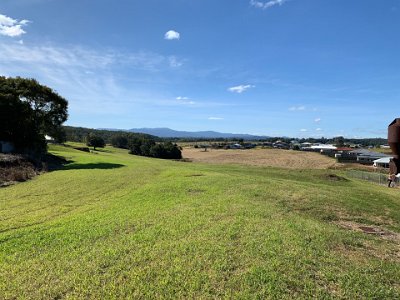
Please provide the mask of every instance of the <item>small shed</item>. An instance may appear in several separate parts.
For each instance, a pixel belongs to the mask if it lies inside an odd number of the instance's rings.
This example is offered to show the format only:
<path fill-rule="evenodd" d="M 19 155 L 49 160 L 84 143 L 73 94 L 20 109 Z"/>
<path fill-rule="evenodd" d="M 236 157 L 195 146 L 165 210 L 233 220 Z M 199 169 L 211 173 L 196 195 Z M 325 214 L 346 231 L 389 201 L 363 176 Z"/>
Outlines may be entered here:
<path fill-rule="evenodd" d="M 373 161 L 373 166 L 377 168 L 379 167 L 384 168 L 389 168 L 389 164 L 391 159 L 393 158 L 391 157 L 382 157 L 384 158 L 377 159 Z"/>
<path fill-rule="evenodd" d="M 47 143 L 55 143 L 55 139 L 52 137 L 48 135 L 45 135 L 45 139 Z"/>
<path fill-rule="evenodd" d="M 230 149 L 242 149 L 242 145 L 237 143 L 230 145 Z"/>

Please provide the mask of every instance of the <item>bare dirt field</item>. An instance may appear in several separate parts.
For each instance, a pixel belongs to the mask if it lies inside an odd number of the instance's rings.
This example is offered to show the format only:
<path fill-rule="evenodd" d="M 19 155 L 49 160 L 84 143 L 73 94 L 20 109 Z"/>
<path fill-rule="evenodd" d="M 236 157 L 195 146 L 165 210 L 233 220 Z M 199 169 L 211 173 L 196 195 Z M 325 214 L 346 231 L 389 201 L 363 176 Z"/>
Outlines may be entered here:
<path fill-rule="evenodd" d="M 184 148 L 182 153 L 184 158 L 196 162 L 200 162 L 218 164 L 239 164 L 257 166 L 266 166 L 296 169 L 326 169 L 330 168 L 339 169 L 350 167 L 350 164 L 341 164 L 336 162 L 335 159 L 317 153 L 288 150 L 272 149 L 228 150 L 219 150 L 209 149 L 205 153 L 203 149 L 188 148 Z M 351 164 L 353 168 L 355 166 Z"/>

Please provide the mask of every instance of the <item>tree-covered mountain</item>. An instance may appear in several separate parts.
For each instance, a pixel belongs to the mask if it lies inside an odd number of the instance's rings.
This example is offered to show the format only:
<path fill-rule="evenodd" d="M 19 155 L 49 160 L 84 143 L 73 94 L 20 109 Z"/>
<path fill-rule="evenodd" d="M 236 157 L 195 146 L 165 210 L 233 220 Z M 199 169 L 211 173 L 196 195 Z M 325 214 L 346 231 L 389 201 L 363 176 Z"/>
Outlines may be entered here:
<path fill-rule="evenodd" d="M 132 132 L 141 133 L 156 136 L 163 138 L 206 138 L 210 139 L 221 138 L 234 138 L 248 140 L 256 140 L 268 138 L 265 136 L 259 136 L 247 134 L 224 133 L 213 131 L 200 131 L 196 132 L 182 131 L 178 131 L 167 128 L 135 128 L 128 131 Z"/>

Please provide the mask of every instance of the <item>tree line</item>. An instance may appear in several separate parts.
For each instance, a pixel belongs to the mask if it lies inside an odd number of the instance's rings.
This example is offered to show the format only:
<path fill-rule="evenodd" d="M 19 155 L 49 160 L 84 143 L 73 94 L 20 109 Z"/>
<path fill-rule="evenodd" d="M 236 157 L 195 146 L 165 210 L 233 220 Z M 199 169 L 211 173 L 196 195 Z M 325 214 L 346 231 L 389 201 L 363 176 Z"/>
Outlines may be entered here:
<path fill-rule="evenodd" d="M 181 159 L 182 157 L 181 150 L 179 146 L 169 141 L 162 141 L 161 139 L 151 135 L 145 134 L 120 131 L 100 130 L 78 127 L 64 126 L 67 140 L 69 141 L 86 143 L 86 145 L 95 149 L 104 147 L 107 143 L 117 148 L 128 149 L 130 154 L 165 159 Z"/>
<path fill-rule="evenodd" d="M 371 146 L 377 146 L 385 144 L 388 142 L 386 138 L 349 138 L 338 136 L 339 137 L 325 138 L 324 137 L 318 138 L 303 138 L 281 137 L 267 137 L 263 139 L 250 139 L 246 141 L 249 142 L 256 143 L 275 142 L 278 140 L 290 144 L 290 142 L 295 140 L 300 143 L 307 142 L 311 143 L 330 144 L 336 144 L 340 145 L 353 144 L 360 145 L 364 147 Z M 174 138 L 168 139 L 174 142 L 205 142 L 225 144 L 232 143 L 244 143 L 244 138 L 237 138 L 231 137 L 233 138 Z"/>

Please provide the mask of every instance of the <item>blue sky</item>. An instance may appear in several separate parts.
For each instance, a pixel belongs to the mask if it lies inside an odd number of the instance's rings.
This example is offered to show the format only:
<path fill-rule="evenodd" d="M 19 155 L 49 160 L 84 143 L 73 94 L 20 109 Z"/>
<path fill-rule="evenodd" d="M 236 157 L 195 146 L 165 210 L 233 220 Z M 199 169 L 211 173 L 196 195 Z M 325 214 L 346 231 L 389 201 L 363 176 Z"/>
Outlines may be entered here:
<path fill-rule="evenodd" d="M 260 134 L 275 136 L 310 137 L 343 135 L 349 137 L 385 137 L 388 123 L 400 115 L 399 101 L 400 97 L 400 0 L 394 0 L 191 0 L 117 0 L 0 0 L 0 75 L 32 77 L 56 90 L 69 101 L 69 119 L 66 124 L 95 128 L 112 128 L 165 127 L 187 131 L 213 130 L 225 132 Z"/>

